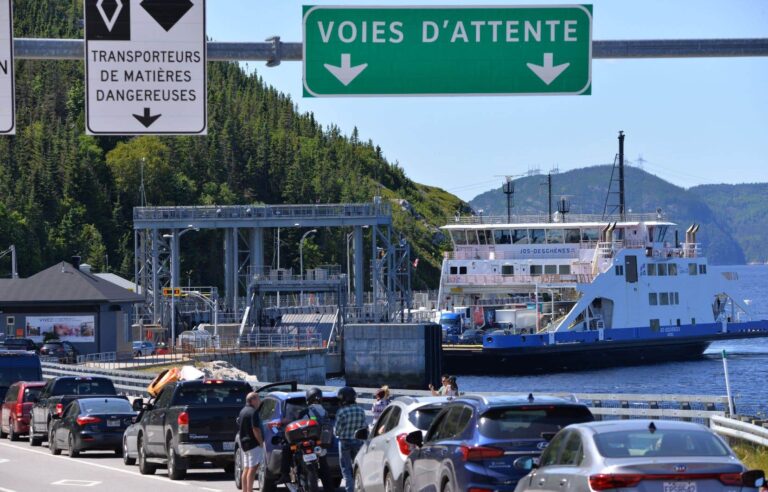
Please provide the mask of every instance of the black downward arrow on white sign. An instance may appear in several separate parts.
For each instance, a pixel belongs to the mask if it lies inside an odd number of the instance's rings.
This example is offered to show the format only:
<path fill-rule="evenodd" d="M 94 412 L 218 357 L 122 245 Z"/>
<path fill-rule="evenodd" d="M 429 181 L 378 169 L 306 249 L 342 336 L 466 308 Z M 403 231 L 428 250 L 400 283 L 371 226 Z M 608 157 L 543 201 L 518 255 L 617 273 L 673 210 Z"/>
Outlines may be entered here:
<path fill-rule="evenodd" d="M 144 9 L 164 30 L 168 31 L 195 5 L 189 0 L 143 0 L 140 4 Z"/>
<path fill-rule="evenodd" d="M 150 108 L 146 107 L 145 106 L 143 115 L 133 114 L 134 117 L 147 128 L 151 126 L 154 122 L 162 116 L 162 114 L 150 115 Z"/>

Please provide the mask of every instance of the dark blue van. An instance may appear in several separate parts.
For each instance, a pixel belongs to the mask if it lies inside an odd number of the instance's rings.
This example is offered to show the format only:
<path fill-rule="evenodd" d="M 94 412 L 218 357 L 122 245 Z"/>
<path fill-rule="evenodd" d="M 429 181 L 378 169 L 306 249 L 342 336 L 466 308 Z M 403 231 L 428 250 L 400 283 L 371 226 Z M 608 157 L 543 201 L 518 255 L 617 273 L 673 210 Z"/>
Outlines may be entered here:
<path fill-rule="evenodd" d="M 8 388 L 17 381 L 39 381 L 43 380 L 42 371 L 40 360 L 36 354 L 22 351 L 0 351 L 0 401 L 4 400 Z"/>

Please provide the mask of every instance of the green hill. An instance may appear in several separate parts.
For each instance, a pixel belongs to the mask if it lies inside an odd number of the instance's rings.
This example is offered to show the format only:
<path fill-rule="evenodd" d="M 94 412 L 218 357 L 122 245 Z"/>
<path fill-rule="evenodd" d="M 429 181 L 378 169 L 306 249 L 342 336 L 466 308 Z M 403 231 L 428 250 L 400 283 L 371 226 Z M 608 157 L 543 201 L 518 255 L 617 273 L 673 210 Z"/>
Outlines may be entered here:
<path fill-rule="evenodd" d="M 746 224 L 751 220 L 743 214 L 745 203 L 739 193 L 731 193 L 733 200 L 730 212 L 721 207 L 719 193 L 728 194 L 727 189 L 719 189 L 720 185 L 714 185 L 718 192 L 711 192 L 711 199 L 705 199 L 702 195 L 710 194 L 709 187 L 700 187 L 689 190 L 676 186 L 637 168 L 627 166 L 625 173 L 626 204 L 628 211 L 652 212 L 661 207 L 666 217 L 679 224 L 680 238 L 684 238 L 684 230 L 694 222 L 701 225 L 698 237 L 710 262 L 714 264 L 742 264 L 755 258 L 760 258 L 757 245 L 754 239 L 760 229 L 754 228 L 751 242 L 732 228 L 732 214 L 740 214 Z M 612 167 L 607 165 L 585 168 L 556 174 L 552 176 L 553 204 L 561 196 L 566 196 L 570 199 L 572 213 L 603 213 Z M 547 212 L 547 199 L 546 176 L 538 175 L 515 180 L 514 213 L 526 214 Z M 506 215 L 506 198 L 500 187 L 479 195 L 469 202 L 475 210 L 483 210 L 485 215 Z M 752 199 L 757 202 L 760 196 L 757 192 Z M 762 259 L 768 257 L 764 246 Z M 616 203 L 616 198 L 612 197 L 610 203 Z"/>
<path fill-rule="evenodd" d="M 414 288 L 435 287 L 445 238 L 436 229 L 467 204 L 439 189 L 412 182 L 398 163 L 388 162 L 374 143 L 360 141 L 356 130 L 348 137 L 333 125 L 325 126 L 310 113 L 299 113 L 293 101 L 235 63 L 209 63 L 209 133 L 208 137 L 92 137 L 84 135 L 84 108 L 83 63 L 78 61 L 16 61 L 17 135 L 0 139 L 0 250 L 14 243 L 19 251 L 20 272 L 23 277 L 77 253 L 98 270 L 107 269 L 130 278 L 133 274 L 132 208 L 139 204 L 140 169 L 143 158 L 146 194 L 149 205 L 195 205 L 199 204 L 368 202 L 378 193 L 394 202 L 396 228 L 406 233 L 413 247 L 413 256 L 420 258 Z M 15 1 L 15 37 L 81 38 L 82 2 Z M 222 277 L 222 238 L 212 230 L 185 236 L 181 269 L 193 284 L 207 285 Z M 323 229 L 305 245 L 305 265 L 345 264 L 345 230 Z M 302 231 L 284 230 L 281 266 L 298 265 L 297 242 Z M 0 262 L 0 275 L 8 276 L 10 268 Z M 267 245 L 266 258 L 274 258 L 272 244 Z"/>

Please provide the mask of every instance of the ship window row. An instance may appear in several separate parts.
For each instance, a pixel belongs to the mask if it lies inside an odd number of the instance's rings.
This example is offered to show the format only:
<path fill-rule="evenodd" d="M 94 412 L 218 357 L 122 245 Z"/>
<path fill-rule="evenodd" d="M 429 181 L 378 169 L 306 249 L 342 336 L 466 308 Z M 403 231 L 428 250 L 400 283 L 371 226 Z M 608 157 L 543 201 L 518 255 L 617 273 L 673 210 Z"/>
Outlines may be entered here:
<path fill-rule="evenodd" d="M 679 292 L 660 292 L 662 293 L 650 292 L 649 295 L 649 304 L 654 306 L 657 305 L 679 305 Z"/>
<path fill-rule="evenodd" d="M 647 263 L 647 274 L 650 276 L 678 276 L 678 265 L 675 263 Z"/>
<path fill-rule="evenodd" d="M 460 274 L 458 275 L 463 275 L 467 274 L 467 267 L 465 266 L 455 267 L 457 266 L 451 266 L 450 269 L 450 273 L 451 275 L 455 275 Z"/>
<path fill-rule="evenodd" d="M 529 275 L 536 276 L 544 274 L 549 275 L 553 275 L 557 274 L 562 275 L 571 275 L 571 265 L 530 265 L 529 271 Z M 467 275 L 467 266 L 451 266 L 449 269 L 449 275 Z M 514 265 L 501 265 L 501 275 L 506 276 L 510 276 L 515 275 L 515 269 Z"/>
<path fill-rule="evenodd" d="M 707 265 L 703 264 L 689 263 L 688 265 L 689 275 L 694 275 L 701 274 L 703 275 L 707 273 Z"/>
<path fill-rule="evenodd" d="M 451 236 L 454 243 L 459 246 L 470 245 L 539 244 L 578 244 L 582 242 L 597 242 L 600 234 L 599 228 L 541 229 L 531 229 L 478 230 L 451 230 Z"/>

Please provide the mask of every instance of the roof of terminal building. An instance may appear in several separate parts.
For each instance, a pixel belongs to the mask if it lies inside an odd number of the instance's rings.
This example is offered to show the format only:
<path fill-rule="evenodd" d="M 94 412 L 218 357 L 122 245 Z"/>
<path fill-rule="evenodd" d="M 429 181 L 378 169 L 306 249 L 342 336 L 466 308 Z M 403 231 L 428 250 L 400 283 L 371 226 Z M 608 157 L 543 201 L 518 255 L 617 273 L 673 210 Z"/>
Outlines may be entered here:
<path fill-rule="evenodd" d="M 139 303 L 144 301 L 143 297 L 90 273 L 83 272 L 67 262 L 61 262 L 30 277 L 23 279 L 8 279 L 0 280 L 0 304 L 37 304 L 49 302 L 85 302 L 108 303 Z"/>

